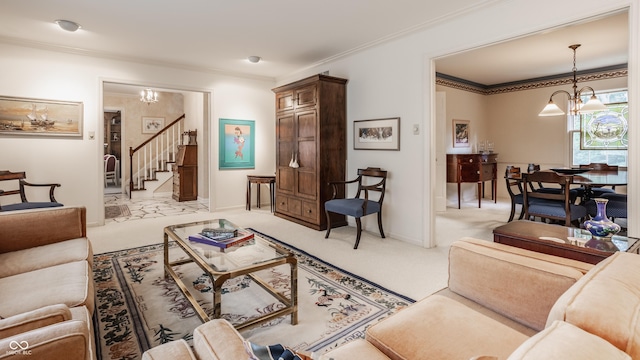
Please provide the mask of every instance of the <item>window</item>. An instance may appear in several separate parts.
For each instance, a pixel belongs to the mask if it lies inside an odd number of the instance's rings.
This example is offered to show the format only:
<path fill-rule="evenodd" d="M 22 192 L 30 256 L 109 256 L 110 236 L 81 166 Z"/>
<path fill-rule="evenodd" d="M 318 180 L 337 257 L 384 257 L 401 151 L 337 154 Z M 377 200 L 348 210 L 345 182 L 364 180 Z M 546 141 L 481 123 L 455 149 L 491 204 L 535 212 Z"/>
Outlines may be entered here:
<path fill-rule="evenodd" d="M 608 110 L 580 116 L 569 116 L 569 133 L 572 144 L 571 148 L 572 166 L 578 166 L 582 164 L 599 163 L 604 163 L 626 167 L 628 163 L 627 154 L 627 140 L 626 127 L 628 123 L 628 95 L 627 90 L 622 90 L 596 94 L 597 98 L 607 106 Z M 602 138 L 598 138 L 598 132 L 593 137 L 594 121 L 601 123 L 609 121 L 616 121 L 615 129 L 606 133 Z M 583 102 L 587 101 L 589 96 L 583 96 Z"/>

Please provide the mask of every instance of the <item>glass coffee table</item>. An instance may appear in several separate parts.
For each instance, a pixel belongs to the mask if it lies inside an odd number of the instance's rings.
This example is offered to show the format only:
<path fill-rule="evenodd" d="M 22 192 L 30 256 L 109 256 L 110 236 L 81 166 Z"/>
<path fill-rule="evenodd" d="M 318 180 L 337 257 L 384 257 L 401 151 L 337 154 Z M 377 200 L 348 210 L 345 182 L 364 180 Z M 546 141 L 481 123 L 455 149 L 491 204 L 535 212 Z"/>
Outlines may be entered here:
<path fill-rule="evenodd" d="M 251 239 L 234 246 L 223 249 L 219 247 L 189 240 L 189 236 L 197 234 L 206 228 L 240 229 L 232 223 L 224 219 L 214 219 L 214 220 L 195 222 L 164 227 L 164 261 L 165 275 L 173 279 L 204 322 L 221 317 L 222 289 L 224 282 L 235 277 L 247 276 L 277 300 L 283 304 L 282 308 L 259 317 L 250 319 L 245 322 L 234 325 L 238 330 L 248 328 L 281 316 L 291 315 L 291 325 L 297 325 L 297 260 L 293 253 L 273 242 L 261 237 L 257 234 Z M 173 267 L 193 262 L 210 278 L 213 290 L 213 299 L 212 312 L 208 313 L 198 304 L 183 281 L 176 273 Z M 291 273 L 290 284 L 291 293 L 289 298 L 258 277 L 255 273 L 261 270 L 275 267 L 284 264 L 289 264 Z M 169 261 L 169 241 L 174 241 L 187 256 L 173 262 Z"/>

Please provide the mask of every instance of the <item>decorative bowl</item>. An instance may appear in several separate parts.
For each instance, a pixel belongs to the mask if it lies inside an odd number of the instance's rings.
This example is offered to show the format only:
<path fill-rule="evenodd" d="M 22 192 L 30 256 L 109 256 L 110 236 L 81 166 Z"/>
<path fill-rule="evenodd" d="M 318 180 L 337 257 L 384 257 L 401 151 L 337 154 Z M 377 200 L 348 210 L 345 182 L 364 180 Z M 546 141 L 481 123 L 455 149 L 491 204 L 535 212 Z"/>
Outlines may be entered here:
<path fill-rule="evenodd" d="M 553 168 L 549 169 L 559 174 L 566 175 L 572 175 L 584 173 L 593 170 L 593 168 Z"/>

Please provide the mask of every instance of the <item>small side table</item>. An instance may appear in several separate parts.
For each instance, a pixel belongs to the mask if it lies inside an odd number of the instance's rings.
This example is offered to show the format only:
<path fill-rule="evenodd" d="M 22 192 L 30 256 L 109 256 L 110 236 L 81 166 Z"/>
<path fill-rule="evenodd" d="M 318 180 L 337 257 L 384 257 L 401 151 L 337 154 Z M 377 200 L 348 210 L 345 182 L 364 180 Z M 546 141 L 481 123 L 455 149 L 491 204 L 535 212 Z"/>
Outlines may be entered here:
<path fill-rule="evenodd" d="M 273 213 L 275 209 L 275 176 L 265 175 L 247 175 L 247 181 L 246 204 L 246 210 L 251 211 L 251 184 L 253 183 L 257 184 L 257 207 L 260 208 L 260 184 L 269 184 L 270 192 L 270 209 Z"/>

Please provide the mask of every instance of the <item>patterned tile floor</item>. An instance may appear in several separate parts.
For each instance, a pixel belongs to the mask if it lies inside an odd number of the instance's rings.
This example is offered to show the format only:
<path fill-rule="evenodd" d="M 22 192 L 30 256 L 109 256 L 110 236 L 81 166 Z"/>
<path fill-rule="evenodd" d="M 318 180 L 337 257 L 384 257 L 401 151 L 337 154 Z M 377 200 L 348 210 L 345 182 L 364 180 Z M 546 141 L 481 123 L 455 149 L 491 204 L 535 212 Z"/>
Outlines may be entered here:
<path fill-rule="evenodd" d="M 158 197 L 143 199 L 129 199 L 127 195 L 121 194 L 104 194 L 104 200 L 105 206 L 116 205 L 127 205 L 132 215 L 109 219 L 105 219 L 105 224 L 112 222 L 122 222 L 141 219 L 186 214 L 201 213 L 208 212 L 208 206 L 207 202 L 193 201 L 178 202 L 169 197 Z"/>

